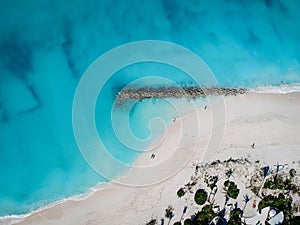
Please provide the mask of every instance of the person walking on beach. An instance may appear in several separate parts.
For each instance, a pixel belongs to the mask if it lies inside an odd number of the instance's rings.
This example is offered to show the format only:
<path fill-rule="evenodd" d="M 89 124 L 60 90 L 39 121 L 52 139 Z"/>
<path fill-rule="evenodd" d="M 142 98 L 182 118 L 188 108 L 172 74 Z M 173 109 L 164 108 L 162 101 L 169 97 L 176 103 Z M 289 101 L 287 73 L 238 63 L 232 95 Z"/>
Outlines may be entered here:
<path fill-rule="evenodd" d="M 254 150 L 255 147 L 255 144 L 254 142 L 251 146 Z"/>
<path fill-rule="evenodd" d="M 155 154 L 153 152 L 151 155 L 151 159 L 154 159 L 155 158 Z"/>

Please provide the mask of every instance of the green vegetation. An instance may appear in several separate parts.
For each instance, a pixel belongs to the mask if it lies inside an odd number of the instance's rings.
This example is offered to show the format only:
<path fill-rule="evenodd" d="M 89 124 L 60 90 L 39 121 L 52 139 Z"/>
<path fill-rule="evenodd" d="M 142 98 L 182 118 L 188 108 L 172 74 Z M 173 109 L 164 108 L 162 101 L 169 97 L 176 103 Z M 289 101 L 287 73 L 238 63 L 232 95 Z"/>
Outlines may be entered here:
<path fill-rule="evenodd" d="M 289 222 L 288 224 L 291 225 L 299 225 L 300 223 L 300 216 L 299 216 L 292 218 Z"/>
<path fill-rule="evenodd" d="M 261 200 L 258 206 L 258 208 L 259 210 L 264 208 L 268 206 L 272 206 L 277 208 L 283 211 L 285 218 L 283 225 L 289 225 L 294 223 L 291 222 L 295 219 L 295 221 L 297 221 L 297 219 L 293 218 L 292 201 L 293 200 L 289 197 L 285 197 L 283 194 L 279 194 L 278 197 L 277 197 L 270 195 L 267 196 Z M 299 224 L 296 222 L 295 222 L 294 224 Z"/>
<path fill-rule="evenodd" d="M 283 180 L 284 179 L 280 176 L 275 175 L 273 179 L 272 177 L 265 181 L 264 188 L 267 188 L 273 190 L 287 190 L 289 189 L 291 184 L 291 180 L 287 179 Z"/>
<path fill-rule="evenodd" d="M 277 176 L 277 175 L 273 177 L 275 178 L 270 178 L 265 182 L 264 187 L 265 188 L 273 190 L 288 190 L 293 192 L 291 193 L 297 193 L 297 187 L 296 185 L 292 183 L 291 179 L 286 178 L 285 181 L 281 176 Z M 294 172 L 290 170 L 290 177 L 294 176 Z"/>
<path fill-rule="evenodd" d="M 258 211 L 268 206 L 277 208 L 284 213 L 284 220 L 282 225 L 293 225 L 300 224 L 300 217 L 294 217 L 296 210 L 297 209 L 292 207 L 293 196 L 292 193 L 298 193 L 298 186 L 293 181 L 297 171 L 295 169 L 291 169 L 288 173 L 281 173 L 271 174 L 265 182 L 263 187 L 272 190 L 283 190 L 281 191 L 268 191 L 268 193 L 277 193 L 276 195 L 263 196 L 264 198 L 258 203 Z M 224 217 L 222 210 L 219 214 L 213 212 L 213 202 L 207 202 L 208 198 L 208 193 L 203 189 L 198 189 L 194 195 L 194 202 L 200 206 L 201 211 L 197 212 L 189 218 L 186 218 L 183 223 L 185 225 L 203 225 L 208 224 L 217 216 Z M 230 198 L 237 199 L 240 193 L 240 190 L 234 182 L 230 181 L 229 177 L 232 175 L 233 171 L 231 169 L 225 173 L 228 178 L 224 183 L 224 190 L 226 194 L 226 199 Z M 243 209 L 239 208 L 235 208 L 230 211 L 230 218 L 227 224 L 230 225 L 240 225 L 244 224 L 242 220 L 243 211 L 250 199 L 249 199 L 248 195 L 243 195 L 245 204 Z M 255 174 L 251 178 L 249 187 L 254 193 L 258 194 L 263 180 L 263 176 L 261 171 L 255 171 Z M 177 191 L 177 196 L 180 198 L 186 195 L 193 193 L 192 189 L 197 183 L 198 177 L 191 176 L 191 181 Z M 218 181 L 218 176 L 211 176 L 205 173 L 204 181 L 212 193 Z M 174 216 L 174 209 L 171 205 L 165 211 L 165 217 L 169 219 L 168 224 L 171 224 L 171 220 Z M 158 224 L 157 219 L 153 219 L 145 225 L 153 225 Z M 218 224 L 224 223 L 224 218 L 218 218 Z M 172 224 L 174 225 L 181 225 L 182 221 L 177 221 Z M 181 217 L 183 218 L 187 208 L 186 206 Z M 267 175 L 267 172 L 263 173 Z M 280 193 L 277 197 L 278 192 Z M 297 207 L 296 203 L 295 207 Z"/>
<path fill-rule="evenodd" d="M 183 188 L 180 188 L 177 192 L 177 196 L 180 198 L 184 196 L 185 194 L 185 192 Z"/>
<path fill-rule="evenodd" d="M 261 170 L 256 170 L 252 176 L 250 180 L 250 189 L 255 195 L 259 195 L 259 191 L 261 187 L 261 183 L 263 182 L 263 175 Z"/>
<path fill-rule="evenodd" d="M 174 216 L 173 211 L 174 210 L 172 206 L 168 206 L 168 207 L 165 211 L 165 217 L 169 219 L 170 219 Z"/>
<path fill-rule="evenodd" d="M 196 194 L 195 192 L 194 201 L 199 205 L 203 205 L 206 201 L 208 196 L 207 192 L 203 189 L 198 189 L 200 190 L 197 190 Z"/>
<path fill-rule="evenodd" d="M 298 219 L 293 217 L 292 198 L 289 196 L 285 196 L 284 194 L 280 193 L 278 197 L 271 195 L 269 195 L 263 198 L 260 202 L 258 206 L 258 209 L 262 209 L 268 206 L 272 206 L 282 210 L 285 216 L 285 219 L 282 225 L 299 224 L 299 217 Z M 289 190 L 285 193 L 287 194 L 291 193 L 288 191 L 291 191 L 293 193 L 298 193 L 297 186 L 291 182 L 291 179 L 286 178 L 285 180 L 281 177 L 275 174 L 274 178 L 271 178 L 267 180 L 263 188 L 267 188 L 273 190 Z M 289 172 L 290 178 L 291 178 L 295 175 L 296 171 L 295 172 L 292 168 Z M 292 222 L 295 220 L 297 222 Z"/>
<path fill-rule="evenodd" d="M 193 221 L 191 219 L 187 219 L 184 221 L 184 225 L 193 225 Z"/>
<path fill-rule="evenodd" d="M 233 209 L 230 213 L 230 218 L 228 222 L 228 225 L 238 225 L 243 224 L 241 218 L 243 211 L 239 208 L 235 208 L 237 209 Z"/>
<path fill-rule="evenodd" d="M 152 219 L 145 225 L 155 225 L 156 223 L 156 219 Z"/>
<path fill-rule="evenodd" d="M 230 197 L 234 199 L 236 199 L 238 196 L 240 191 L 235 183 L 228 180 L 227 179 L 224 183 L 226 194 Z"/>
<path fill-rule="evenodd" d="M 212 207 L 212 205 L 207 205 L 203 207 L 202 210 L 195 215 L 195 219 L 194 224 L 198 224 L 200 225 L 205 224 L 209 224 L 209 223 L 213 218 L 217 216 L 217 214 L 213 212 Z"/>
<path fill-rule="evenodd" d="M 266 180 L 265 185 L 264 183 L 264 188 L 267 188 L 273 190 L 284 190 L 285 188 L 285 183 L 290 183 L 290 181 L 288 179 L 284 182 L 282 177 L 276 175 L 276 176 L 270 178 Z"/>
<path fill-rule="evenodd" d="M 282 194 L 279 194 L 278 197 L 277 197 L 270 195 L 269 195 L 265 197 L 259 202 L 258 209 L 260 210 L 264 208 L 269 206 L 273 206 L 285 212 L 287 212 L 291 209 L 291 205 L 292 201 L 290 198 L 284 198 L 286 197 Z"/>
<path fill-rule="evenodd" d="M 213 188 L 217 186 L 216 184 L 218 180 L 218 177 L 216 176 L 210 176 L 207 178 L 206 176 L 205 180 L 204 180 L 207 185 L 207 187 L 209 187 L 212 191 L 213 189 Z"/>

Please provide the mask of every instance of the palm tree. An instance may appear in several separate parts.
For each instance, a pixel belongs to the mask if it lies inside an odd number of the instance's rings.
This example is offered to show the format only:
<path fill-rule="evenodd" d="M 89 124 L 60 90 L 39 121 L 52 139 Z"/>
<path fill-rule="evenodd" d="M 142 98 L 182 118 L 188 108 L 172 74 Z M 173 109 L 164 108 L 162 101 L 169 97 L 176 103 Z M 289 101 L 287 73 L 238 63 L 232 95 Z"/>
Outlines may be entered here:
<path fill-rule="evenodd" d="M 224 182 L 224 186 L 223 190 L 227 196 L 232 198 L 235 199 L 238 197 L 240 191 L 236 184 L 234 182 L 227 180 Z"/>
<path fill-rule="evenodd" d="M 168 225 L 169 223 L 170 225 L 170 222 L 174 215 L 173 210 L 174 212 L 174 208 L 173 207 L 169 205 L 167 209 L 165 210 L 166 214 L 165 212 L 165 217 L 169 219 Z"/>

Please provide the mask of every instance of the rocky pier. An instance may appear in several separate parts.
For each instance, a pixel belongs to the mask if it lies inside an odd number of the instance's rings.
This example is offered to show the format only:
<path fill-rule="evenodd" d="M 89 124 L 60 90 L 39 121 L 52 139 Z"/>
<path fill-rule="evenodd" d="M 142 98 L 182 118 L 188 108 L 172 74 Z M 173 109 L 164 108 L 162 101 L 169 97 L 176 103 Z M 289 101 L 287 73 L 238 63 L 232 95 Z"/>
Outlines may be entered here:
<path fill-rule="evenodd" d="M 201 97 L 205 97 L 209 95 L 234 95 L 243 94 L 247 92 L 248 90 L 244 88 L 235 88 L 213 87 L 205 87 L 194 86 L 190 87 L 159 87 L 155 88 L 151 87 L 131 88 L 121 90 L 117 95 L 118 102 L 122 102 L 130 100 L 140 100 L 148 98 L 182 98 L 195 99 Z"/>

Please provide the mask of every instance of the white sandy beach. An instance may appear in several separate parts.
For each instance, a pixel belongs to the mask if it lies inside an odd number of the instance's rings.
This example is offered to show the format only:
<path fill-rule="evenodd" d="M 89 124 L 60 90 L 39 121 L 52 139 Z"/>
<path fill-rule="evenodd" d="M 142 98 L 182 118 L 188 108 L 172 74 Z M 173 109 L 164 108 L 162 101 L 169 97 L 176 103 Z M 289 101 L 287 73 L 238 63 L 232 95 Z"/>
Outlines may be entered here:
<path fill-rule="evenodd" d="M 231 158 L 246 158 L 253 162 L 257 160 L 266 165 L 272 165 L 278 163 L 291 164 L 300 160 L 300 93 L 280 94 L 264 94 L 249 93 L 242 95 L 225 97 L 225 123 L 214 127 L 215 134 L 211 136 L 212 126 L 215 121 L 212 116 L 212 110 L 223 110 L 217 100 L 205 110 L 199 108 L 197 112 L 190 113 L 182 118 L 178 118 L 164 134 L 159 145 L 155 150 L 155 158 L 151 159 L 149 153 L 141 156 L 136 163 L 136 166 L 143 166 L 144 170 L 133 168 L 129 174 L 118 179 L 118 182 L 136 184 L 155 184 L 142 187 L 134 187 L 112 183 L 104 190 L 98 191 L 86 199 L 78 201 L 70 200 L 33 214 L 18 224 L 39 224 L 52 225 L 56 224 L 73 225 L 109 225 L 133 224 L 140 225 L 145 224 L 153 218 L 159 221 L 164 217 L 165 209 L 171 204 L 174 208 L 174 217 L 170 225 L 181 218 L 183 208 L 187 206 L 186 218 L 194 213 L 197 208 L 191 199 L 186 198 L 178 199 L 176 193 L 178 189 L 188 183 L 194 172 L 194 164 L 201 162 L 210 162 L 217 159 L 224 160 Z M 162 181 L 177 169 L 179 164 L 181 170 L 169 179 Z M 194 121 L 198 117 L 200 126 L 198 139 L 195 135 L 198 124 Z M 204 184 L 200 183 L 194 188 L 199 188 Z M 255 143 L 255 149 L 251 148 L 251 143 Z M 207 151 L 207 144 L 212 144 Z M 9 219 L 3 224 L 10 224 Z M 225 130 L 221 129 L 225 124 Z"/>

